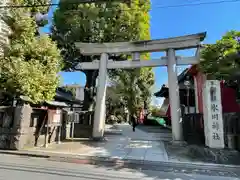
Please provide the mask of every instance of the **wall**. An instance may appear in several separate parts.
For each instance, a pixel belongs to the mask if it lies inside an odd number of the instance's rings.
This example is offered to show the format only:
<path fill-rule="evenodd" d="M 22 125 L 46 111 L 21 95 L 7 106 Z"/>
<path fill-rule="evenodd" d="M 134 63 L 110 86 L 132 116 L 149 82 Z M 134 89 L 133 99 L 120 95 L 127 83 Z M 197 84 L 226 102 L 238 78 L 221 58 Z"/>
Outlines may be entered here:
<path fill-rule="evenodd" d="M 1 113 L 1 117 L 0 122 L 1 120 L 0 133 L 0 149 L 14 149 L 14 150 L 18 149 L 22 149 L 25 145 L 27 143 L 32 140 L 28 139 L 28 134 L 31 133 L 29 127 L 30 121 L 31 107 L 26 105 L 24 106 L 13 108 L 14 107 L 9 107 L 2 109 Z"/>
<path fill-rule="evenodd" d="M 203 113 L 203 97 L 202 99 L 203 93 L 203 86 L 205 82 L 206 78 L 205 75 L 200 72 L 198 72 L 195 74 L 197 85 L 197 92 L 198 102 L 197 100 L 198 104 L 198 111 L 199 113 Z"/>
<path fill-rule="evenodd" d="M 239 112 L 240 112 L 240 107 L 237 102 L 236 99 L 236 90 L 232 88 L 226 87 L 225 88 L 223 82 L 221 82 L 221 91 L 223 111 L 224 113 Z"/>
<path fill-rule="evenodd" d="M 236 92 L 235 90 L 231 88 L 225 87 L 224 86 L 223 82 L 221 82 L 221 91 L 222 105 L 222 109 L 223 113 L 238 112 L 240 112 L 240 108 L 236 101 Z M 202 99 L 203 93 L 202 95 L 203 89 L 203 85 L 206 79 L 205 75 L 199 72 L 197 72 L 194 76 L 196 77 L 197 87 L 198 105 L 198 107 L 199 113 L 203 113 L 203 97 Z"/>
<path fill-rule="evenodd" d="M 0 149 L 6 149 L 19 150 L 36 146 L 34 145 L 40 146 L 44 145 L 45 141 L 45 135 L 46 129 L 45 124 L 42 123 L 45 117 L 47 110 L 34 110 L 28 105 L 23 106 L 17 106 L 16 108 L 10 107 L 5 108 L 0 110 Z M 58 140 L 58 136 L 59 128 L 50 127 L 49 130 L 49 142 L 53 142 Z M 61 129 L 61 138 L 64 139 L 66 138 L 66 127 L 64 124 Z M 37 131 L 41 128 L 42 125 L 41 131 Z M 35 143 L 37 140 L 37 144 Z"/>
<path fill-rule="evenodd" d="M 14 138 L 16 135 L 17 129 L 13 128 L 13 120 L 12 122 L 13 116 L 14 108 L 10 107 L 1 107 L 0 112 L 0 149 L 10 149 L 10 145 L 13 140 L 14 142 Z"/>
<path fill-rule="evenodd" d="M 160 109 L 161 113 L 163 113 L 163 115 L 167 115 L 167 113 L 169 106 L 169 98 L 165 98 L 162 105 Z"/>

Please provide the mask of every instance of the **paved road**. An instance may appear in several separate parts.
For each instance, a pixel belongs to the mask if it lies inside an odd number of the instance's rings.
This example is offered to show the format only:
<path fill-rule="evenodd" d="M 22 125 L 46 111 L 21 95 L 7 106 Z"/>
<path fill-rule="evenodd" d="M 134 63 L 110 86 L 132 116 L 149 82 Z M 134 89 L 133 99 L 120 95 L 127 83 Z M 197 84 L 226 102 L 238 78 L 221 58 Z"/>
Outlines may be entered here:
<path fill-rule="evenodd" d="M 51 180 L 55 179 L 62 180 L 83 180 L 87 179 L 92 180 L 135 180 L 139 179 L 146 180 L 206 180 L 240 180 L 240 179 L 232 177 L 225 177 L 213 176 L 190 174 L 178 173 L 157 171 L 143 170 L 121 169 L 109 167 L 103 167 L 91 165 L 83 165 L 48 161 L 44 159 L 30 158 L 16 156 L 4 155 L 0 155 L 0 180 L 24 180 L 28 179 L 41 180 Z"/>

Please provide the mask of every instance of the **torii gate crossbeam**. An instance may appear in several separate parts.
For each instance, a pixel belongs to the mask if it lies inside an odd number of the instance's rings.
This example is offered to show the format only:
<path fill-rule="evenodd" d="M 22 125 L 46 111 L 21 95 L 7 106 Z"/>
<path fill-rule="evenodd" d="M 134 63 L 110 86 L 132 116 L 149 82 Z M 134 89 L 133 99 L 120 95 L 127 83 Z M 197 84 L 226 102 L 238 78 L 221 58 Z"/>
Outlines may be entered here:
<path fill-rule="evenodd" d="M 176 57 L 175 50 L 198 48 L 205 37 L 207 33 L 199 33 L 197 34 L 157 40 L 130 42 L 106 43 L 100 43 L 102 44 L 94 43 L 75 43 L 76 47 L 80 49 L 81 53 L 84 55 L 97 55 L 101 54 L 100 62 L 79 63 L 76 69 L 99 69 L 99 80 L 97 90 L 97 97 L 95 111 L 94 115 L 93 132 L 93 139 L 102 139 L 104 131 L 105 115 L 106 84 L 107 76 L 107 69 L 128 68 L 150 67 L 163 66 L 167 66 L 168 70 L 168 78 L 170 103 L 171 111 L 172 131 L 172 135 L 173 141 L 183 141 L 182 126 L 180 120 L 180 107 L 179 92 L 177 76 L 177 64 L 197 64 L 199 61 L 198 49 L 196 55 L 197 56 L 184 58 Z M 139 60 L 139 53 L 146 52 L 160 52 L 163 51 L 167 52 L 167 57 L 164 57 L 158 60 Z M 119 54 L 121 53 L 133 53 L 135 57 L 134 57 L 132 61 L 120 61 L 120 62 L 108 60 L 108 54 Z"/>
<path fill-rule="evenodd" d="M 145 60 L 134 60 L 136 59 L 131 60 L 117 61 L 108 60 L 107 67 L 107 69 L 129 69 L 133 68 L 150 67 L 167 66 L 167 57 L 163 57 L 159 59 Z M 99 69 L 100 64 L 99 60 L 98 60 L 91 62 L 87 62 L 79 63 L 75 68 L 75 69 L 80 70 L 82 69 L 87 70 L 94 70 Z M 182 65 L 197 64 L 199 60 L 198 61 L 198 57 L 194 56 L 192 57 L 176 57 L 176 64 L 178 65 Z"/>

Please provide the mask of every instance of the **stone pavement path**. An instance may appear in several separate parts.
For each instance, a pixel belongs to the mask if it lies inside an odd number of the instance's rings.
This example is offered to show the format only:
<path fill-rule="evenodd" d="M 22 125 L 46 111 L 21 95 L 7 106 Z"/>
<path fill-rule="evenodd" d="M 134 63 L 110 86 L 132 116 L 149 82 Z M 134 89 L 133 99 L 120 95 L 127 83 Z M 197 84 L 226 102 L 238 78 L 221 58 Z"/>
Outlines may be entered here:
<path fill-rule="evenodd" d="M 120 125 L 116 125 L 117 130 L 122 133 L 110 134 L 106 133 L 106 141 L 100 142 L 85 141 L 81 141 L 65 142 L 61 144 L 53 144 L 46 148 L 43 147 L 39 148 L 32 148 L 27 150 L 31 151 L 51 153 L 67 154 L 85 156 L 93 156 L 111 158 L 116 158 L 125 160 L 128 159 L 132 160 L 153 161 L 164 161 L 164 162 L 168 161 L 168 157 L 163 142 L 158 140 L 158 139 L 150 134 L 139 129 L 133 132 L 131 126 L 127 124 L 122 124 Z"/>
<path fill-rule="evenodd" d="M 150 161 L 166 161 L 168 160 L 166 151 L 164 145 L 164 143 L 160 141 L 155 137 L 150 134 L 143 131 L 137 128 L 135 132 L 133 132 L 131 126 L 127 125 L 118 125 L 117 127 L 122 130 L 122 135 L 120 139 L 119 140 L 117 136 L 108 137 L 110 142 L 112 141 L 118 148 L 114 150 L 114 149 L 109 151 L 113 153 L 113 155 L 119 156 L 121 154 L 120 158 L 127 159 L 138 159 Z M 120 154 L 117 153 L 119 152 Z"/>
<path fill-rule="evenodd" d="M 170 129 L 163 127 L 159 125 L 159 126 L 143 125 L 138 125 L 137 128 L 146 133 L 150 136 L 156 140 L 161 141 L 167 142 L 171 142 L 172 140 L 172 134 Z"/>

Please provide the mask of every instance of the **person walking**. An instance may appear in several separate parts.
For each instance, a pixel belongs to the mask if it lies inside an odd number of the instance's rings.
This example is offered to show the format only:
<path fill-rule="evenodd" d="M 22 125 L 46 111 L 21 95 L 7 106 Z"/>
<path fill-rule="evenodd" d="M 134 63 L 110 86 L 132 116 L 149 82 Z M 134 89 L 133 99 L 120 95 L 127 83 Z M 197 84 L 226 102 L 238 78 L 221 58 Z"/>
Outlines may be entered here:
<path fill-rule="evenodd" d="M 135 132 L 135 128 L 137 125 L 137 117 L 134 113 L 132 116 L 131 114 L 131 120 L 133 131 L 134 132 Z"/>

